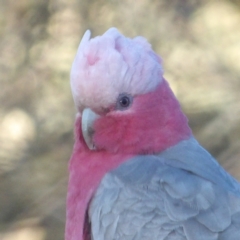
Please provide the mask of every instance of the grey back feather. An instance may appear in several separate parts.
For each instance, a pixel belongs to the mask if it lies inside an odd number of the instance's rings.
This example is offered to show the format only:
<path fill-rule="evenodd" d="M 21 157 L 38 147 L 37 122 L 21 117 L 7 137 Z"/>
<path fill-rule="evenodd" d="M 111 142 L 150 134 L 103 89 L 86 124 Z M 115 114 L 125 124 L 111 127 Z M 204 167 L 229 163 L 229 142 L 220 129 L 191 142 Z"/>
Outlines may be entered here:
<path fill-rule="evenodd" d="M 240 240 L 240 197 L 239 184 L 219 166 L 211 156 L 192 138 L 188 141 L 184 141 L 162 153 L 158 155 L 138 156 L 126 162 L 116 169 L 106 174 L 92 200 L 89 210 L 89 216 L 92 228 L 92 239 L 97 240 L 172 240 Z"/>

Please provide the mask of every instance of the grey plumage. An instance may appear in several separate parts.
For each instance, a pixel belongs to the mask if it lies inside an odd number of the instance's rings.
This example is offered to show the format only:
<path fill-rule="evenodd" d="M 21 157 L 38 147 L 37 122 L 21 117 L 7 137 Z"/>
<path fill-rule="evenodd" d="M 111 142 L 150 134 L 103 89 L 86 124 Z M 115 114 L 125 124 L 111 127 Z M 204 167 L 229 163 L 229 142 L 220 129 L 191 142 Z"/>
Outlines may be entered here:
<path fill-rule="evenodd" d="M 101 183 L 91 202 L 89 210 L 89 218 L 91 222 L 93 240 L 168 240 L 240 240 L 240 192 L 239 183 L 234 179 L 198 144 L 194 138 L 181 142 L 175 146 L 170 148 L 158 155 L 148 155 L 138 156 L 124 163 L 116 169 L 106 174 Z"/>

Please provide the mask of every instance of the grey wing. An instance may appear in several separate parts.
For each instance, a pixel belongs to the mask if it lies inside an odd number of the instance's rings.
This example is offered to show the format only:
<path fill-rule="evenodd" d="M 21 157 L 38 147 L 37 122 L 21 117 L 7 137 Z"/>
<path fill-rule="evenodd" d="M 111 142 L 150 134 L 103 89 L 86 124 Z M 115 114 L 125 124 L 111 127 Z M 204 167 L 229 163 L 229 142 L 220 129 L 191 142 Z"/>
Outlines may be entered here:
<path fill-rule="evenodd" d="M 159 157 L 153 156 L 139 156 L 121 165 L 121 166 L 113 171 L 106 174 L 99 187 L 90 204 L 89 211 L 89 218 L 91 222 L 91 232 L 93 240 L 159 240 L 240 240 L 240 200 L 238 196 L 207 180 L 194 174 L 189 171 L 166 165 Z"/>

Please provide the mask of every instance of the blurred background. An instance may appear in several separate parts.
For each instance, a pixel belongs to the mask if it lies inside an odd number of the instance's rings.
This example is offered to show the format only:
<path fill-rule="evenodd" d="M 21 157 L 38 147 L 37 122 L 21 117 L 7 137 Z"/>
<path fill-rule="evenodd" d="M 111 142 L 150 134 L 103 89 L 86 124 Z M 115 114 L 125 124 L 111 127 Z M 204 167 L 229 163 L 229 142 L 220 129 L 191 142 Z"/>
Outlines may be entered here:
<path fill-rule="evenodd" d="M 164 61 L 165 75 L 181 103 L 183 109 L 189 118 L 195 136 L 228 171 L 240 180 L 240 25 L 240 0 L 142 0 L 137 1 L 129 0 L 23 0 L 19 1 L 9 0 L 0 0 L 0 240 L 64 240 L 65 204 L 68 174 L 67 167 L 73 144 L 73 127 L 75 112 L 69 85 L 69 76 L 70 68 L 80 40 L 85 30 L 90 28 L 93 36 L 101 34 L 114 25 L 125 35 L 131 37 L 142 35 L 150 41 L 155 51 L 161 55 Z"/>

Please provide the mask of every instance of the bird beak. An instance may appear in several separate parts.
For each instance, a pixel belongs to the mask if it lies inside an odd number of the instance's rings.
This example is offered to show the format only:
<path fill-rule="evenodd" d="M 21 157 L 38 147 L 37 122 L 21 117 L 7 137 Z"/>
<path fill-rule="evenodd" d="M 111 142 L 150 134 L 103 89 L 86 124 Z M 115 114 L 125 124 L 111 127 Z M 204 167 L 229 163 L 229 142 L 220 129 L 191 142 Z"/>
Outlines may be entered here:
<path fill-rule="evenodd" d="M 93 136 L 94 132 L 93 125 L 95 121 L 96 120 L 101 116 L 99 115 L 94 112 L 89 108 L 85 108 L 82 113 L 82 132 L 84 140 L 86 144 L 90 150 L 94 150 L 96 149 L 94 144 L 93 141 Z"/>

